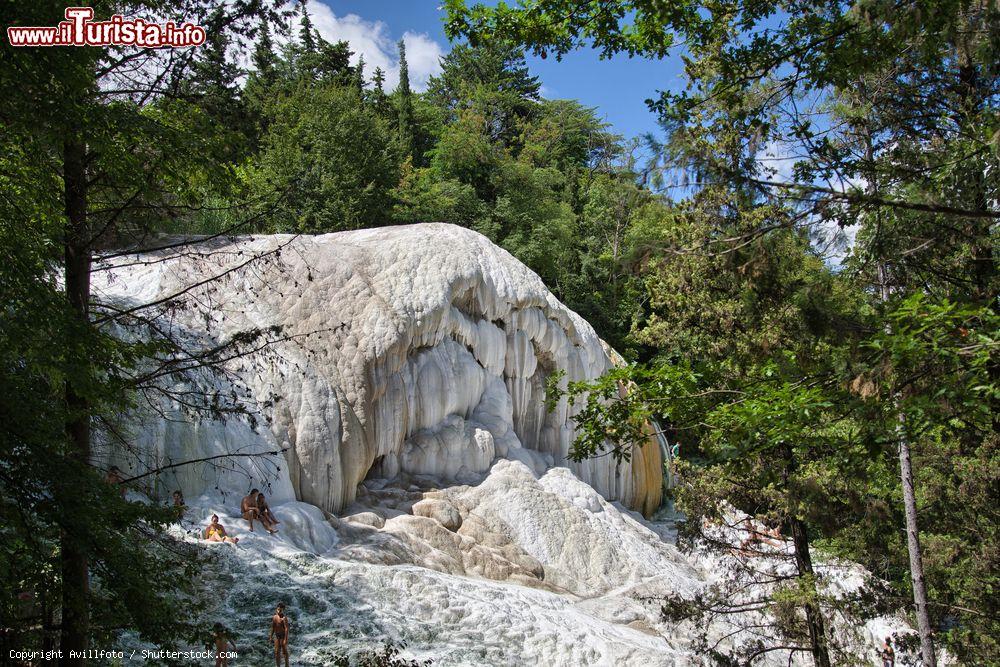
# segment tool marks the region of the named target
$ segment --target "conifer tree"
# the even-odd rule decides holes
[[[830,405],[853,419],[875,461],[898,456],[898,479],[882,492],[887,506],[902,499],[899,523],[875,522],[862,513],[838,540],[841,551],[887,574],[901,595],[911,594],[924,667],[937,665],[934,633],[976,665],[996,662],[996,604],[977,592],[991,587],[988,563],[996,551],[997,533],[970,519],[967,504],[983,507],[986,490],[963,482],[995,460],[998,366],[991,342],[1000,280],[996,255],[997,187],[996,108],[999,15],[993,3],[918,4],[906,8],[876,3],[825,4],[807,0],[771,6],[735,2],[678,4],[667,14],[658,0],[577,3],[570,0],[529,0],[515,8],[450,0],[447,33],[467,38],[472,46],[508,42],[531,48],[538,56],[560,55],[587,43],[608,56],[618,52],[662,59],[683,42],[687,83],[682,92],[662,91],[650,103],[668,137],[662,157],[680,181],[696,183],[683,217],[719,221],[705,235],[664,253],[712,252],[729,257],[790,228],[815,239],[831,228],[854,228],[858,231],[838,279],[847,282],[872,319],[852,325],[865,336],[853,347],[843,345],[844,359],[821,371],[829,386],[849,386],[857,397],[841,394]],[[788,168],[778,170],[767,150],[780,153]],[[956,326],[934,329],[934,316]],[[714,249],[720,238],[729,238],[732,248]],[[860,419],[861,406],[879,414]],[[783,222],[780,211],[794,212],[795,217]]]
[[[262,19],[260,25],[260,34],[255,46],[251,59],[257,78],[266,85],[272,84],[276,76],[277,58],[267,21]]]
[[[189,83],[191,93],[198,98],[198,103],[215,119],[226,124],[232,121],[232,115],[236,113],[237,83],[240,73],[239,67],[229,60],[230,40],[227,32],[220,29],[224,16],[221,10],[216,10],[209,20],[207,30],[208,36],[193,65]]]
[[[364,72],[365,63],[363,55],[359,55],[359,59],[357,64],[355,67],[355,71],[354,84],[358,92],[360,99],[364,100],[365,83]]]
[[[398,43],[399,63],[399,81],[396,92],[398,115],[398,126],[401,145],[405,156],[413,156],[413,152],[415,128],[412,93],[410,86],[407,60],[404,41],[400,39]]]
[[[228,58],[230,44],[244,40],[263,15],[275,16],[256,2],[224,8],[212,0],[184,2],[184,17],[206,28],[208,43],[187,55],[101,46],[82,49],[16,49],[0,68],[0,91],[9,102],[3,112],[4,219],[17,221],[3,228],[3,311],[0,384],[5,397],[33,394],[25,409],[7,400],[0,408],[5,427],[0,438],[0,524],[4,525],[3,592],[27,572],[33,591],[50,604],[38,643],[50,645],[57,630],[60,667],[82,667],[90,647],[104,645],[118,628],[133,628],[148,641],[163,644],[195,631],[190,619],[200,607],[188,574],[200,559],[163,533],[176,515],[154,504],[131,502],[104,478],[104,465],[91,445],[106,438],[142,388],[146,372],[175,364],[183,344],[167,335],[152,347],[122,333],[139,322],[152,323],[157,306],[143,302],[125,312],[100,303],[91,290],[91,274],[120,247],[149,258],[151,236],[175,219],[205,205],[203,195],[192,182],[224,181],[229,175],[220,165],[233,154],[229,133],[223,132],[230,104],[238,100],[238,70]],[[64,9],[64,3],[42,1],[4,5],[4,24],[42,25]],[[158,15],[163,2],[131,2],[130,12]],[[24,339],[8,345],[10,331],[33,331],[48,344]],[[18,619],[25,638],[38,637],[33,621]],[[176,594],[183,592],[191,615],[178,617]],[[37,155],[50,159],[51,175],[38,175]],[[6,261],[8,248],[22,249],[16,263]],[[16,560],[9,560],[7,544],[18,548]],[[90,622],[94,613],[114,623]],[[12,497],[20,511],[12,516]],[[5,637],[11,624],[4,615]]]
[[[391,107],[384,87],[385,79],[385,75],[384,70],[380,67],[376,67],[373,73],[372,80],[372,88],[366,95],[377,115],[387,118],[391,116]]]
[[[307,0],[303,0],[301,4],[301,9],[302,17],[300,21],[300,44],[303,51],[307,53],[313,53],[317,50],[316,32],[311,21],[308,11]]]
[[[385,78],[385,74],[381,67],[376,67],[374,71],[372,80],[373,84],[374,92],[383,96],[385,95],[384,86]]]

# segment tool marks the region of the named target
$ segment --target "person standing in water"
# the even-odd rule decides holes
[[[279,602],[276,608],[275,614],[272,616],[269,637],[269,641],[273,642],[276,667],[281,667],[281,656],[284,655],[285,667],[289,667],[288,643],[290,631],[290,626],[288,618],[285,614],[285,603]]]
[[[215,647],[216,659],[216,667],[228,667],[229,663],[229,653],[236,653],[236,647],[232,642],[227,631],[221,623],[216,623],[213,629],[213,642]]]

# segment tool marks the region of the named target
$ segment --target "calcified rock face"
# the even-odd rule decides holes
[[[162,253],[153,264],[119,259],[117,268],[101,271],[95,288],[101,298],[127,304],[153,301],[184,291],[185,308],[170,315],[169,326],[204,343],[223,340],[254,327],[280,326],[288,339],[257,358],[233,361],[234,381],[267,426],[157,425],[155,419],[138,436],[142,449],[176,461],[212,455],[254,442],[263,449],[287,446],[286,463],[271,485],[275,496],[290,495],[334,513],[354,502],[359,483],[367,478],[420,477],[467,483],[480,480],[496,459],[518,459],[539,475],[552,466],[566,466],[605,497],[648,513],[659,505],[662,467],[659,449],[651,442],[633,455],[631,462],[618,464],[609,456],[574,464],[565,459],[575,434],[565,398],[549,413],[544,404],[546,378],[560,368],[570,381],[597,377],[612,365],[592,327],[559,302],[527,267],[477,233],[451,225],[425,224],[306,237],[266,236],[214,244],[195,253]],[[236,475],[229,481],[190,475],[176,480],[188,496],[200,494],[210,483],[239,494],[247,484]]]

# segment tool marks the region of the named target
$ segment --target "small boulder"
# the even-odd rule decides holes
[[[426,498],[413,505],[412,511],[415,516],[427,517],[435,520],[447,529],[454,532],[458,530],[462,525],[462,517],[458,509],[449,501],[437,498]]]
[[[370,526],[379,529],[383,528],[385,524],[385,518],[375,512],[365,511],[342,518],[346,521],[353,523]]]

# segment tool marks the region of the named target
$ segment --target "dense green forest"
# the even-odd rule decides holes
[[[307,15],[292,19],[291,40],[277,47],[265,22],[252,55],[253,68],[243,82],[233,63],[235,47],[218,36],[192,66],[193,106],[163,112],[186,114],[170,122],[204,122],[220,133],[206,137],[219,151],[224,180],[191,178],[182,185],[193,206],[209,201],[212,207],[176,217],[166,229],[182,233],[212,234],[236,229],[255,232],[318,233],[413,222],[440,221],[463,225],[483,233],[533,268],[560,297],[591,321],[611,341],[623,347],[639,300],[637,280],[624,267],[630,241],[626,237],[635,219],[658,220],[667,215],[667,204],[641,185],[635,159],[637,145],[611,133],[596,111],[571,100],[543,100],[538,79],[528,72],[521,49],[507,45],[477,49],[457,44],[441,62],[442,70],[420,94],[410,89],[404,43],[399,42],[400,84],[392,93],[385,90],[382,70],[366,72],[363,60],[352,66],[347,43],[329,44],[311,27]]]
[[[550,387],[585,402],[574,456],[627,455],[652,416],[683,446],[674,501],[687,516],[684,538],[695,545],[703,530],[738,508],[793,538],[796,575],[759,603],[777,615],[776,642],[800,645],[818,665],[841,664],[833,611],[905,609],[921,632],[924,665],[936,664],[931,637],[966,665],[1000,664],[1000,478],[997,227],[1000,192],[1000,9],[980,1],[818,3],[528,0],[519,7],[447,4],[452,47],[422,93],[411,89],[401,42],[399,86],[387,91],[384,72],[353,59],[348,43],[329,43],[312,27],[307,4],[185,2],[94,3],[98,12],[171,11],[206,26],[208,42],[170,57],[112,49],[4,49],[0,63],[0,193],[0,525],[0,621],[22,644],[83,646],[128,628],[157,643],[198,637],[198,597],[188,586],[201,558],[162,536],[169,511],[125,502],[87,464],[91,431],[108,430],[144,387],[148,359],[166,360],[175,341],[125,342],[97,323],[107,312],[89,303],[88,278],[93,258],[183,235],[326,232],[429,221],[456,223],[482,233],[523,261],[630,362],[594,384]],[[555,58],[577,48],[685,60],[686,89],[642,90],[663,130],[656,138],[617,137],[594,110],[571,100],[545,98],[525,62],[525,50]],[[860,563],[886,583],[865,599],[837,599],[815,575],[809,551]],[[3,25],[47,25],[62,14],[59,2],[5,4]],[[723,589],[695,603],[664,600],[664,615],[730,613]],[[831,259],[828,238],[843,229],[854,239]],[[32,591],[41,617],[25,621],[23,591]],[[777,147],[791,166],[781,172],[761,157]]]

